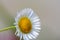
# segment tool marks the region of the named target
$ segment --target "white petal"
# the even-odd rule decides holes
[[[42,28],[36,27],[33,28],[35,29],[39,29],[40,30]]]
[[[35,20],[40,18],[37,17],[33,17],[35,18],[31,18],[31,20]]]
[[[36,32],[40,32],[40,30],[34,29]]]
[[[29,15],[30,14],[32,10],[29,8],[27,8],[26,11]]]
[[[29,40],[27,36],[28,35],[23,35],[24,40]]]
[[[16,30],[15,35],[17,35],[18,31],[17,32]]]
[[[34,39],[36,39],[36,35],[32,33],[31,33],[34,37]]]
[[[33,11],[32,10],[29,16],[29,18],[33,15]]]
[[[39,34],[37,32],[33,31],[32,33],[35,34],[36,38]]]
[[[35,19],[37,20],[33,20],[32,22],[37,22],[41,20],[39,19]]]
[[[37,32],[33,31],[36,35],[39,35]]]
[[[33,38],[36,38],[31,34],[29,35]]]
[[[16,30],[19,32],[20,31],[18,26],[16,24]]]
[[[15,19],[15,23],[18,23],[19,18],[16,17]]]
[[[28,33],[28,38],[32,39],[32,38]]]
[[[17,30],[15,33],[16,36],[19,36],[19,32]]]
[[[19,33],[17,33],[17,36],[19,36]]]
[[[15,21],[18,21],[21,16],[21,14],[19,12],[15,19]]]
[[[40,25],[40,22],[34,22],[36,23],[32,23],[35,25]]]
[[[41,31],[38,29],[32,29],[32,33],[31,31],[32,34],[33,32],[34,31],[38,33]]]
[[[20,12],[17,16],[17,18],[20,18]]]
[[[32,34],[36,37],[38,36],[36,34],[32,32]]]
[[[20,34],[20,40],[21,40],[23,35],[22,34],[21,32]]]
[[[40,25],[33,25],[33,27],[40,27]]]

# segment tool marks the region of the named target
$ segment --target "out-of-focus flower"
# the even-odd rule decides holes
[[[23,38],[25,40],[36,39],[37,35],[38,36],[41,29],[40,24],[41,24],[40,21],[39,17],[35,14],[31,8],[25,8],[25,9],[17,13],[17,17],[16,15],[14,26],[15,24],[16,30],[15,35],[21,38],[19,39],[21,40]]]

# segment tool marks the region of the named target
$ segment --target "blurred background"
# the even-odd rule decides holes
[[[12,24],[13,26],[14,20],[15,16],[16,18],[17,11],[19,11],[25,8],[31,8],[35,11],[34,12],[38,14],[41,20],[41,25],[42,23],[41,27],[42,29],[39,36],[36,40],[60,40],[60,0],[0,0],[0,29],[11,26]],[[13,30],[9,30],[2,32],[0,32],[0,40],[18,40],[16,36],[14,35],[15,31],[15,29],[11,29]]]

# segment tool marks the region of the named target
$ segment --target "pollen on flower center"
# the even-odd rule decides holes
[[[23,17],[19,20],[18,25],[20,29],[23,33],[29,33],[30,32],[32,27],[31,22],[27,17]]]

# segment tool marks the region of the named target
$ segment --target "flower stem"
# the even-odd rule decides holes
[[[0,29],[0,32],[5,31],[7,30],[17,28],[14,26],[10,26],[12,27],[8,27],[6,28]]]

